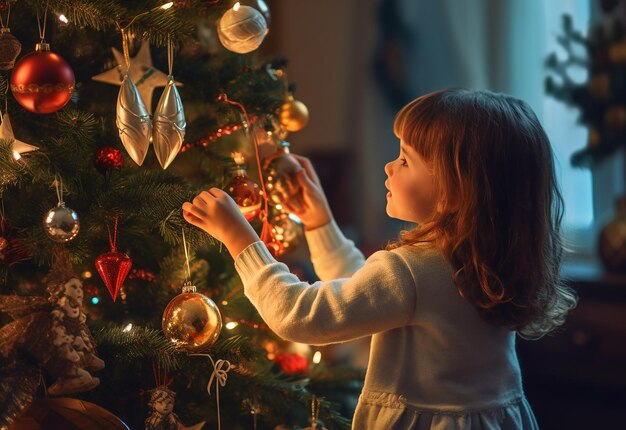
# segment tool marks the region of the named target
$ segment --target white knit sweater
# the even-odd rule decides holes
[[[270,328],[285,339],[308,344],[327,344],[372,335],[371,351],[364,387],[353,421],[353,429],[536,429],[537,424],[522,391],[520,371],[515,349],[515,333],[505,329],[493,327],[482,320],[474,308],[460,296],[452,280],[452,268],[436,249],[412,246],[374,253],[367,260],[341,232],[334,222],[306,234],[315,271],[321,280],[313,284],[302,282],[283,264],[276,261],[261,241],[253,243],[235,259],[235,266],[244,284],[245,292]]]

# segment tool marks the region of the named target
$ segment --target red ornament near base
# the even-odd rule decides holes
[[[73,71],[67,62],[57,54],[50,51],[50,46],[46,43],[38,43],[34,52],[23,57],[15,66],[11,75],[10,84],[11,91],[19,104],[30,112],[44,114],[55,112],[63,107],[71,99],[75,86],[75,79]]]

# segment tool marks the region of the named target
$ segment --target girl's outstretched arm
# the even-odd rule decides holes
[[[243,282],[246,295],[272,330],[285,339],[308,344],[325,344],[345,341],[404,326],[412,320],[415,309],[417,292],[413,274],[400,252],[394,251],[380,251],[372,255],[352,277],[311,284],[301,281],[282,263],[277,262],[271,255],[263,242],[259,241],[247,247],[235,260],[235,266]]]

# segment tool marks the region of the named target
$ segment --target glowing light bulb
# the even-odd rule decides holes
[[[128,323],[124,328],[123,331],[126,332],[130,332],[132,330],[133,326],[133,324],[132,323]]]
[[[235,11],[238,11],[241,5],[240,6],[240,2],[236,2],[233,7],[234,12]]]
[[[238,325],[238,323],[236,322],[231,321],[231,322],[226,323],[225,326],[227,329],[231,330],[237,327]]]
[[[163,4],[161,7],[161,9],[166,10],[172,7],[174,3],[175,2],[170,2]]]
[[[62,14],[61,13],[58,17],[59,20],[64,23],[67,24],[69,21],[66,16]]]
[[[321,362],[321,358],[322,356],[321,351],[316,351],[314,354],[312,359],[314,364],[318,364]]]

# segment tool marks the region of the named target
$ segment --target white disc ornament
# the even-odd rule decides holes
[[[53,241],[62,243],[70,241],[76,237],[80,228],[80,222],[77,213],[70,208],[66,207],[62,201],[58,206],[48,211],[44,217],[43,222],[44,228],[47,234]]]
[[[167,168],[177,155],[182,145],[184,139],[186,123],[185,116],[181,99],[172,76],[169,75],[167,84],[155,110],[153,130],[153,143],[155,152],[158,160],[163,169]]]
[[[217,27],[219,40],[225,48],[233,52],[243,54],[253,51],[259,47],[267,33],[267,23],[262,13],[253,7],[235,4],[236,6],[227,10],[220,19]]]
[[[126,150],[135,163],[141,166],[147,154],[152,133],[152,123],[149,114],[136,86],[130,77],[126,75],[123,80],[118,96],[116,114],[116,123],[120,138]]]

